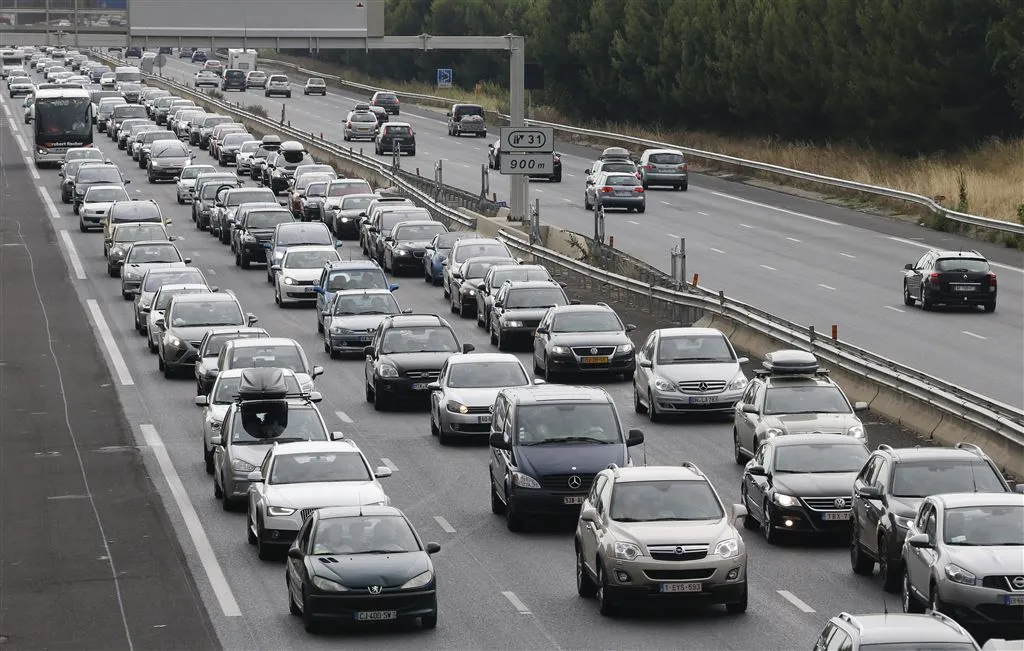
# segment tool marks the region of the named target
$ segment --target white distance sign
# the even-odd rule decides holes
[[[503,153],[500,157],[500,173],[504,175],[518,175],[541,176],[553,174],[554,168],[554,157],[552,153]]]

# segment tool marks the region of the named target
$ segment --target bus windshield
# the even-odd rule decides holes
[[[35,105],[35,127],[37,144],[59,147],[78,146],[91,143],[93,134],[91,117],[92,105],[89,97],[59,97],[49,98],[37,98]]]

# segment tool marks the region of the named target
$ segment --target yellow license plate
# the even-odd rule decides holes
[[[588,356],[582,358],[582,364],[604,364],[608,363],[608,357],[602,356]]]

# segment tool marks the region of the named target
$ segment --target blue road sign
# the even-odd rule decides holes
[[[450,88],[452,85],[453,73],[453,69],[437,69],[437,87],[442,88]]]

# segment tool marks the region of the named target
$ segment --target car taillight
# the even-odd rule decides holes
[[[655,169],[655,166],[651,164],[648,164],[643,166],[643,169],[650,171]]]
[[[940,274],[936,272],[934,272],[930,274],[929,281],[932,283],[939,283],[940,279]]]
[[[638,179],[641,179],[642,177],[641,173],[639,171],[635,173],[635,177]]]
[[[634,188],[634,192],[639,193],[644,193],[644,189],[642,187],[638,186]]]
[[[990,287],[996,288],[997,284],[997,278],[995,273],[989,273],[988,275],[989,283]]]
[[[609,193],[613,192],[613,188],[609,186],[604,186],[606,187],[602,187],[600,191],[603,193]]]
[[[409,134],[410,136],[414,136],[415,134],[414,130],[411,128],[410,127]]]

